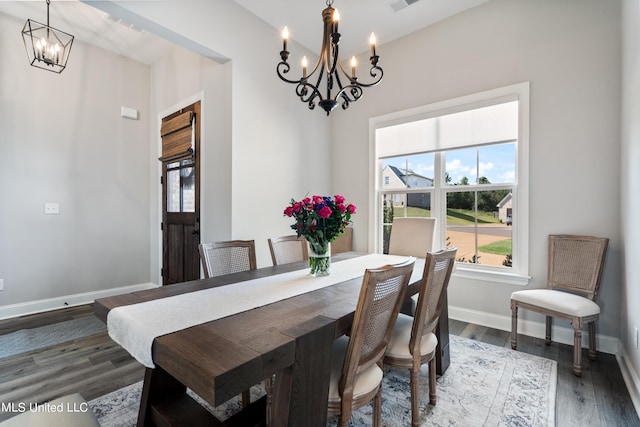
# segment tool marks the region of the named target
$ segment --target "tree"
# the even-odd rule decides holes
[[[494,190],[490,191],[484,191],[478,192],[478,210],[486,212],[492,212],[497,210],[497,204],[508,194],[509,190]],[[481,184],[490,184],[489,179],[483,176],[479,178],[478,183]]]
[[[473,192],[453,192],[448,194],[447,199],[447,207],[450,208],[455,209],[474,210],[474,197]],[[463,176],[458,183],[454,184],[454,186],[465,186],[469,185],[468,177]]]

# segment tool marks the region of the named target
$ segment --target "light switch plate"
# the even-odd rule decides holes
[[[57,203],[45,203],[44,206],[44,213],[47,214],[59,214],[59,204]]]

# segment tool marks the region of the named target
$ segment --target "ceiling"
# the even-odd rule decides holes
[[[368,39],[371,32],[375,33],[380,45],[481,4],[490,0],[335,0],[332,6],[340,11],[341,56],[354,55],[368,50]],[[77,0],[53,0],[50,6],[50,25],[55,28],[73,34],[77,40],[97,46],[148,64],[153,63],[169,46],[170,42]],[[313,52],[319,52],[323,28],[321,12],[326,6],[326,0],[273,0],[269,2],[262,0],[234,0],[239,4],[278,30],[287,25],[292,38]],[[28,18],[46,24],[46,0],[14,1],[1,0],[0,12],[15,17],[23,23]]]
[[[386,43],[471,8],[490,1],[484,0],[328,0],[333,2],[332,7],[340,12],[340,23],[339,27],[341,56],[346,57],[369,50],[369,34],[374,31],[379,44]],[[326,0],[234,0],[239,4],[271,25],[280,30],[286,25],[290,33],[290,37],[317,54],[320,50],[323,28],[322,11],[326,6]]]
[[[75,40],[94,45],[144,63],[151,64],[167,50],[171,43],[146,31],[129,24],[98,9],[76,0],[52,0],[50,6],[50,14],[49,25],[54,28],[75,35]],[[46,24],[47,16],[47,6],[45,0],[35,1],[31,0],[13,1],[0,0],[0,12],[18,19],[20,23],[20,30],[28,18]]]

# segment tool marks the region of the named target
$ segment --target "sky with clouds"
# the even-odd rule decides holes
[[[452,179],[452,183],[458,183],[463,177],[467,177],[470,184],[475,183],[478,176],[484,176],[492,183],[513,183],[515,176],[515,147],[513,143],[479,147],[472,147],[456,150],[450,150],[445,153],[446,171]],[[410,155],[384,159],[383,166],[390,165],[403,169],[407,166],[416,173],[430,178],[434,177],[434,153]]]

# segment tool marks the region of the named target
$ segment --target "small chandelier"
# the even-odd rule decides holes
[[[26,51],[29,59],[30,65],[50,71],[60,73],[65,69],[74,38],[74,36],[49,26],[49,10],[50,0],[46,0],[47,6],[47,25],[28,19],[22,30],[22,35]]]
[[[302,60],[302,77],[297,80],[290,80],[284,76],[289,70],[287,43],[289,35],[287,27],[282,31],[283,43],[283,49],[280,53],[281,61],[277,66],[277,74],[284,82],[296,84],[296,94],[302,102],[308,103],[309,109],[314,109],[317,102],[324,110],[328,116],[332,110],[336,108],[339,102],[344,110],[348,108],[350,103],[359,100],[363,93],[363,88],[370,87],[378,84],[383,76],[383,71],[377,64],[380,57],[376,55],[375,46],[376,40],[373,32],[370,37],[371,53],[370,61],[371,67],[369,73],[373,80],[368,83],[359,82],[356,76],[356,59],[352,56],[350,74],[346,71],[339,57],[339,43],[341,35],[338,31],[339,15],[338,11],[332,7],[333,0],[326,0],[327,8],[322,11],[324,26],[324,31],[321,51],[317,62],[310,73],[307,73],[308,62],[305,55]],[[326,83],[324,94],[321,85],[324,76]],[[335,89],[336,93],[332,94]],[[317,72],[317,76],[313,76]]]

